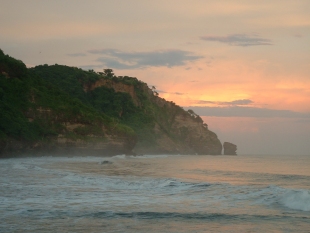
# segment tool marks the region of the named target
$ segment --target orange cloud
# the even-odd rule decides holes
[[[249,99],[252,101],[251,106],[278,109],[287,109],[297,111],[310,111],[310,81],[294,81],[292,77],[281,74],[277,76],[271,77],[269,73],[263,69],[270,65],[262,63],[256,67],[251,66],[248,62],[238,61],[227,61],[214,61],[211,68],[201,61],[189,65],[192,69],[185,69],[184,66],[180,67],[166,68],[149,68],[147,73],[143,70],[134,72],[138,78],[144,80],[148,83],[157,87],[157,89],[165,92],[160,92],[160,96],[164,98],[175,102],[180,105],[185,106],[195,105],[195,103],[204,101],[223,102],[229,102],[237,100]],[[149,74],[146,78],[145,73]]]

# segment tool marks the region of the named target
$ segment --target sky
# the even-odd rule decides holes
[[[115,0],[111,1],[87,0],[0,0],[0,48],[7,54],[21,60],[29,67],[44,64],[59,64],[101,71],[106,68],[111,68],[118,77],[125,75],[135,77],[151,86],[155,86],[160,96],[185,108],[195,110],[218,136],[221,142],[228,141],[237,145],[239,154],[310,154],[310,0],[263,0],[259,1],[239,0],[159,0],[155,1],[135,0]]]

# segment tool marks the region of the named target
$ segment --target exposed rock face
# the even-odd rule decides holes
[[[155,145],[147,146],[143,146],[138,142],[133,151],[138,154],[158,154],[162,153],[177,154],[191,154],[220,155],[222,151],[222,145],[216,134],[209,130],[206,124],[205,125],[199,116],[195,117],[174,103],[154,95],[153,91],[144,83],[141,88],[148,98],[159,111],[154,111],[155,122],[154,131],[157,139]],[[114,82],[110,80],[100,80],[86,90],[92,90],[101,86],[106,86],[113,89],[117,92],[128,92],[136,104],[140,102],[135,91],[134,86]]]
[[[157,133],[159,136],[158,147],[163,149],[170,153],[189,154],[212,155],[220,155],[222,151],[222,145],[215,133],[209,130],[207,124],[204,124],[202,120],[199,116],[193,116],[187,111],[175,104],[157,96],[150,94],[152,101],[162,110],[159,112],[163,112],[167,114],[157,116],[157,129]],[[152,92],[150,89],[148,93]]]
[[[30,155],[36,155],[40,156],[45,155],[94,155],[99,156],[123,154],[132,154],[133,147],[136,145],[137,139],[135,135],[121,134],[120,132],[108,130],[102,125],[90,125],[78,119],[72,118],[70,122],[66,121],[50,109],[46,109],[41,107],[35,110],[30,110],[25,113],[25,115],[28,119],[30,123],[36,119],[46,120],[47,119],[51,122],[56,122],[60,125],[62,132],[57,135],[50,135],[43,139],[38,141],[17,140],[12,138],[8,138],[4,141],[0,140],[0,157],[6,157]],[[96,132],[91,132],[89,129],[97,128]]]
[[[103,138],[92,141],[80,140],[74,140],[67,138],[57,138],[54,140],[52,139],[47,142],[41,142],[43,141],[35,142],[21,141],[10,139],[0,143],[0,157],[25,156],[29,155],[33,156],[36,155],[40,156],[47,155],[87,155],[102,156],[124,154],[132,154],[132,149],[135,144],[125,139],[120,138],[108,141]]]
[[[133,85],[126,84],[121,82],[116,82],[112,80],[106,79],[101,79],[97,81],[96,82],[84,87],[84,91],[89,92],[87,91],[91,91],[99,87],[103,86],[108,88],[112,88],[116,91],[114,92],[123,92],[127,93],[131,96],[133,100],[136,105],[139,105],[139,101],[138,99]]]
[[[128,154],[132,154],[132,150],[136,143],[136,138],[116,137],[110,138],[98,137],[79,139],[74,139],[66,137],[63,135],[58,135],[58,137],[50,138],[46,141],[37,141],[33,142],[22,140],[9,139],[4,142],[0,142],[0,157],[7,157],[28,155],[36,155],[40,156],[52,154],[50,155],[91,155],[102,156],[107,155]]]
[[[188,154],[202,154],[209,155],[207,154],[217,155],[221,154],[222,146],[216,134],[209,130],[205,124],[201,121],[193,119],[190,114],[177,106],[167,101],[162,108],[167,108],[165,109],[171,113],[167,114],[167,118],[163,118],[159,116],[155,127],[155,131],[158,136],[157,145],[160,150],[167,153]],[[160,97],[156,97],[157,98],[162,100]]]
[[[237,146],[236,145],[229,142],[224,142],[223,146],[224,150],[224,155],[236,155]]]

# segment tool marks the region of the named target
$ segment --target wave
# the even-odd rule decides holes
[[[173,192],[187,191],[187,194],[192,195],[198,192],[202,192],[206,196],[211,197],[212,192],[212,198],[219,200],[224,200],[234,202],[239,201],[250,200],[258,204],[263,204],[267,206],[272,205],[280,205],[281,208],[288,208],[292,210],[305,211],[310,211],[310,191],[302,189],[293,189],[283,188],[278,186],[272,185],[265,188],[261,189],[254,188],[250,186],[236,186],[224,183],[210,183],[202,182],[198,183],[188,182],[182,182],[177,180],[169,179],[164,180],[158,180],[156,185],[155,183],[149,184],[153,187],[155,186],[159,187],[164,188]]]
[[[223,201],[232,202],[249,200],[256,204],[269,206],[270,205],[276,205],[282,208],[288,208],[293,210],[306,211],[310,211],[310,194],[309,190],[298,190],[283,188],[278,186],[272,185],[265,188],[260,188],[248,186],[236,186],[224,183],[192,182],[186,182],[176,179],[166,178],[168,179],[160,178],[125,179],[118,177],[111,177],[99,178],[86,176],[86,177],[74,174],[69,174],[62,179],[69,179],[75,183],[84,183],[91,186],[94,185],[99,186],[106,190],[125,190],[129,193],[134,190],[139,191],[147,195],[156,193],[162,195],[166,194],[171,195],[179,195],[185,198],[189,198],[197,193],[202,196],[198,198],[206,198],[210,201]]]
[[[272,219],[279,220],[279,219],[286,220],[292,219],[296,220],[298,218],[306,222],[310,220],[310,218],[302,216],[303,217],[294,216],[294,217],[287,215],[272,215],[274,216],[269,215],[233,214],[217,213],[191,212],[187,213],[175,212],[119,212],[105,211],[103,212],[99,212],[88,214],[86,214],[90,217],[99,218],[124,218],[147,219],[171,219],[178,220],[176,219],[183,220],[196,220],[225,221],[223,220],[230,221],[234,220],[241,221],[239,220],[250,221],[266,220],[271,221]]]
[[[309,211],[310,211],[310,192],[307,190],[287,190],[284,194],[280,196],[279,201],[281,204],[288,208],[296,210]]]
[[[10,174],[16,178],[16,182],[12,179],[9,184],[18,187],[23,186],[20,181],[24,176],[27,181],[28,174],[36,178],[32,183],[32,188],[42,189],[39,177],[50,177],[45,181],[48,185],[43,186],[57,189],[67,187],[76,190],[85,190],[85,198],[89,195],[95,196],[96,192],[90,193],[86,190],[96,190],[103,195],[111,193],[117,198],[135,200],[137,192],[146,202],[154,203],[165,204],[165,199],[157,199],[153,197],[177,196],[174,200],[182,203],[182,201],[194,204],[198,203],[207,208],[213,205],[219,205],[223,208],[230,208],[234,203],[242,205],[245,202],[257,205],[262,205],[268,208],[286,209],[309,212],[310,210],[310,190],[304,189],[292,189],[274,185],[264,187],[252,185],[234,185],[226,183],[193,182],[172,178],[163,178],[128,176],[109,176],[102,174],[90,174],[51,169],[40,165],[52,162],[59,159],[46,158],[42,159],[36,159],[5,160],[1,170],[3,174]],[[305,179],[304,177],[287,175],[284,179]],[[84,161],[90,161],[94,162],[102,161],[102,158],[88,158]],[[79,161],[85,158],[65,158],[66,161]],[[120,159],[127,158],[124,154],[113,158]],[[2,177],[3,183],[8,184],[7,178]],[[19,178],[19,174],[25,174]],[[60,158],[63,163],[64,158]]]
[[[163,154],[159,155],[127,155],[123,154],[121,155],[116,155],[111,157],[113,158],[122,159],[135,158],[142,159],[159,158],[166,158],[170,156],[172,156],[176,157],[180,155],[167,155]]]
[[[19,216],[36,217],[40,219],[48,218],[49,219],[61,219],[71,217],[77,218],[106,219],[119,219],[123,218],[139,220],[160,220],[185,221],[192,220],[215,221],[238,221],[236,222],[243,221],[249,222],[258,221],[278,221],[280,220],[287,221],[299,219],[300,221],[307,222],[310,220],[310,217],[300,216],[292,216],[284,214],[282,215],[269,215],[247,214],[235,214],[219,213],[197,212],[168,212],[146,211],[127,212],[105,211],[92,212],[84,211],[61,211],[57,210],[51,211],[40,209],[30,209],[26,210],[20,211]]]
[[[291,189],[280,187],[275,185],[271,185],[265,188],[251,191],[251,188],[249,188],[249,192],[245,195],[243,199],[253,200],[255,204],[270,206],[273,205],[274,207],[287,208],[292,210],[305,211],[310,211],[310,191],[302,189]]]
[[[175,219],[190,220],[194,219],[199,220],[234,220],[232,219],[240,220],[244,219],[243,220],[251,218],[254,219],[270,219],[270,216],[258,215],[248,215],[244,214],[240,215],[237,214],[235,215],[219,213],[198,213],[196,212],[192,213],[170,212],[122,212],[102,211],[104,212],[99,212],[88,214],[89,216],[97,218],[124,218],[147,219]]]
[[[157,178],[159,179],[150,179],[148,178],[136,180],[129,180],[116,178],[112,179],[110,177],[109,182],[104,182],[109,188],[127,190],[139,190],[156,192],[161,193],[161,192],[165,193],[167,192],[177,194],[184,191],[193,192],[199,190],[205,190],[212,184],[208,183],[201,183],[185,182],[174,179],[166,178],[168,179]],[[104,180],[107,181],[107,179]]]

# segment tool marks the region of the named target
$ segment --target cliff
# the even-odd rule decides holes
[[[143,110],[144,114],[149,115],[153,125],[147,129],[154,135],[147,142],[145,139],[145,132],[138,132],[138,138],[140,137],[133,151],[138,154],[156,154],[161,153],[184,154],[209,154],[216,155],[221,154],[222,148],[221,143],[214,132],[210,131],[207,126],[198,115],[191,111],[186,111],[182,108],[174,103],[166,100],[157,96],[156,92],[148,87],[145,83],[141,82],[134,78],[126,77],[127,83],[122,82],[123,78],[122,77],[118,79],[100,79],[91,85],[83,88],[85,91],[90,92],[102,87],[112,88],[116,92],[128,93],[136,106]],[[134,128],[135,127],[128,122],[127,123]]]
[[[161,153],[178,154],[221,154],[222,146],[215,133],[213,133],[197,114],[190,110],[186,111],[175,103],[167,101],[159,97],[155,90],[151,89],[144,83],[135,78],[126,76],[115,76],[112,70],[107,69],[103,72],[85,71],[77,68],[58,65],[49,66],[44,64],[28,70],[22,62],[3,54],[0,49],[0,109],[2,113],[0,119],[0,156],[4,156],[25,153],[58,153],[62,154],[73,153],[105,155],[137,153],[135,154],[157,154]]]

